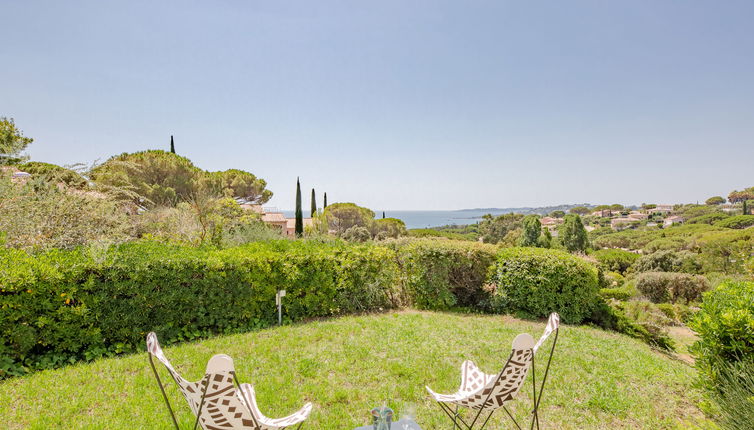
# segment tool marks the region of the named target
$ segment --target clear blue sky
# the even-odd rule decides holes
[[[0,115],[9,116],[35,141],[28,151],[32,159],[60,164],[103,160],[116,153],[168,147],[170,134],[175,135],[177,151],[205,170],[246,169],[267,180],[275,196],[270,204],[286,209],[293,207],[296,175],[301,177],[305,197],[312,187],[328,193],[329,201],[352,201],[377,209],[441,209],[543,205],[573,202],[611,203],[692,202],[754,184],[754,2],[748,1],[402,1],[357,2],[349,1],[2,1]]]

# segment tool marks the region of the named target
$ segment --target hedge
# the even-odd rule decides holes
[[[498,247],[487,244],[436,239],[425,239],[421,240],[401,240],[392,242],[390,246],[396,250],[403,285],[414,306],[421,309],[444,310],[459,307],[475,310],[488,310],[491,296],[489,289],[484,288],[490,267],[495,261]]]
[[[400,306],[403,295],[398,287],[394,251],[384,247],[280,241],[223,250],[205,250],[148,242],[130,243],[96,253],[81,251],[53,251],[33,257],[19,250],[0,249],[0,336],[0,377],[22,374],[31,370],[58,367],[67,363],[137,350],[142,347],[147,332],[155,330],[165,344],[214,334],[242,331],[272,325],[276,320],[275,295],[276,289],[285,289],[284,316],[291,321]]]
[[[578,324],[586,320],[599,300],[598,292],[599,288],[597,268],[580,258],[562,251],[536,248],[508,248],[501,251],[491,277],[495,290],[495,306],[496,310],[518,314],[527,317],[545,318],[552,312],[558,312],[565,323]]]

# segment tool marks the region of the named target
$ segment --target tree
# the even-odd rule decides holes
[[[524,217],[522,222],[523,224],[523,233],[520,242],[520,246],[536,247],[539,243],[539,239],[541,232],[541,224],[538,217],[535,215],[529,215]]]
[[[645,210],[648,210],[656,208],[657,206],[656,204],[652,204],[642,203],[641,208]]]
[[[176,153],[174,145],[173,135],[171,135],[170,148],[170,152],[174,154]]]
[[[494,217],[490,214],[484,215],[479,225],[479,232],[483,242],[495,244],[502,241],[511,233],[510,238],[518,236],[512,232],[522,228],[522,220],[524,216],[521,214],[510,213]]]
[[[707,205],[720,205],[724,203],[725,203],[725,199],[721,196],[714,196],[709,198],[705,201],[706,206]]]
[[[613,211],[617,211],[619,212],[624,210],[625,208],[623,205],[615,203],[617,204],[611,204],[610,209]]]
[[[312,188],[311,193],[311,213],[310,218],[314,218],[317,212],[316,197],[314,188]]]
[[[549,216],[555,218],[562,218],[565,216],[565,212],[561,210],[555,210],[550,213]]]
[[[295,223],[295,233],[297,237],[301,237],[303,234],[303,220],[302,207],[301,192],[299,178],[297,178],[296,195]]]
[[[328,207],[327,199],[327,194],[325,191],[323,199],[323,209]]]
[[[370,210],[352,203],[334,203],[323,210],[322,214],[318,219],[319,228],[325,231],[332,231],[338,236],[342,235],[345,231],[354,226],[360,226],[371,230],[375,214]]]
[[[385,219],[385,213],[383,210],[382,215],[382,219]]]
[[[24,161],[25,157],[19,155],[27,146],[33,142],[33,138],[24,137],[22,131],[17,128],[12,118],[0,117],[0,165],[7,164],[15,164]]]
[[[568,211],[572,214],[585,215],[591,212],[590,209],[584,206],[577,206],[572,208]]]
[[[76,171],[63,167],[48,163],[40,162],[28,162],[18,166],[19,169],[30,174],[34,177],[39,177],[49,182],[56,184],[62,183],[69,187],[80,189],[86,189],[88,186],[87,180]]]
[[[225,171],[215,172],[202,172],[200,175],[202,181],[208,181],[213,189],[221,195],[234,198],[244,203],[257,204],[263,204],[269,201],[273,194],[272,192],[266,189],[266,181],[257,177],[251,173],[237,169],[230,169]]]
[[[552,235],[549,229],[545,228],[542,235],[539,239],[539,247],[544,248],[551,248],[552,246]]]
[[[580,216],[574,214],[570,214],[565,217],[564,222],[560,229],[559,235],[565,248],[571,252],[585,252],[589,245],[587,233],[581,220]]]
[[[742,203],[743,214],[745,215],[748,214],[748,210],[747,203],[748,200],[754,200],[754,187],[750,187],[740,191],[734,191],[729,194],[728,199],[731,203]]]
[[[386,237],[394,238],[407,235],[407,230],[405,224],[402,220],[395,218],[384,218],[373,221],[372,225],[372,235],[375,237],[380,236],[380,238],[388,238]]]

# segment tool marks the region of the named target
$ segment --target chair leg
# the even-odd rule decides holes
[[[438,401],[438,404],[446,415],[450,418],[454,425],[454,429],[464,430],[465,429],[459,425],[457,420],[461,420],[467,430],[472,430],[463,420],[458,413],[457,405],[455,412],[448,407],[444,404]]]
[[[502,406],[503,409],[516,426],[519,430],[522,430],[520,426],[510,412],[505,406]]]
[[[201,416],[207,390],[209,386],[211,378],[211,374],[207,374],[202,380],[204,386],[201,399],[196,418],[194,426],[194,430],[197,428]]]
[[[163,398],[165,402],[176,430],[181,430],[178,424],[172,409],[160,378],[158,373],[154,365],[151,353],[148,353],[148,356],[150,364],[157,381],[162,394]]]

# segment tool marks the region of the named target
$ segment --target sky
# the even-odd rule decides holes
[[[27,150],[33,160],[64,164],[101,162],[118,153],[167,148],[173,134],[177,151],[205,170],[244,169],[264,179],[275,194],[269,205],[288,210],[294,207],[296,178],[300,176],[307,207],[311,188],[328,193],[328,203],[350,201],[375,209],[416,210],[535,206],[585,202],[630,204],[694,202],[754,185],[754,2],[750,1],[464,1],[382,0],[378,2],[328,1],[70,1],[0,0],[4,17],[1,28],[0,116],[11,117],[34,142]]]

